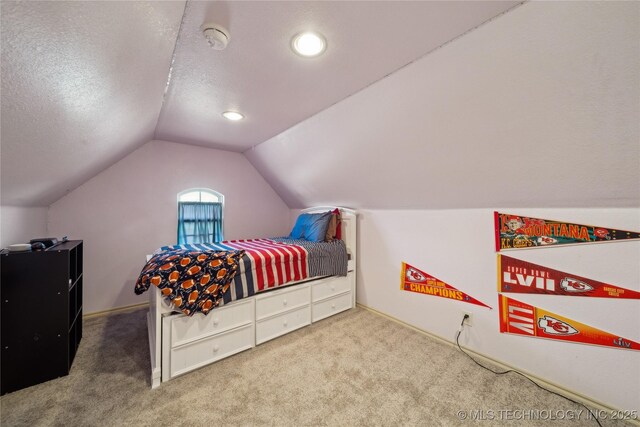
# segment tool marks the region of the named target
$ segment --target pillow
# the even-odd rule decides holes
[[[337,240],[341,240],[341,228],[342,230],[341,223],[341,218],[340,211],[337,207],[332,213],[336,216],[336,220],[337,220],[336,226],[335,239]]]
[[[310,220],[311,214],[306,214],[306,213],[298,216],[295,224],[289,236],[294,239],[299,239],[303,238],[306,223]]]
[[[312,214],[312,217],[309,222],[305,224],[304,231],[304,238],[309,241],[317,242],[321,242],[325,240],[327,229],[333,213],[329,211],[321,214]]]
[[[310,214],[312,213],[306,213],[299,215],[293,228],[290,234],[290,237],[296,239],[304,239],[305,231],[309,226],[312,222],[321,217],[325,213]]]
[[[330,242],[334,240],[335,238],[336,229],[337,225],[337,219],[336,215],[332,213],[331,218],[328,225],[325,237],[325,241]]]
[[[327,231],[325,238],[325,241],[329,242],[335,240],[341,240],[341,223],[340,212],[337,208],[331,212],[331,219],[328,226]]]

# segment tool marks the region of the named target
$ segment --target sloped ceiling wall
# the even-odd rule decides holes
[[[1,5],[2,21],[2,88],[1,112],[2,144],[2,205],[46,206],[153,137],[162,102],[173,51],[185,2],[12,2],[2,1]]]
[[[484,207],[581,207],[640,206],[640,5],[636,2],[528,2],[245,153],[291,208],[340,203],[357,208],[423,208],[430,209]]]

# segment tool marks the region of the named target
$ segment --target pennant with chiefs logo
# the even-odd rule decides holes
[[[640,292],[622,288],[609,284],[589,279],[576,275],[567,273],[506,256],[498,254],[498,292],[542,294],[627,299],[640,299]]]
[[[507,297],[499,294],[500,332],[534,337],[604,346],[632,350],[640,350],[640,343],[606,332],[533,306]]]
[[[420,270],[410,265],[403,262],[401,276],[401,290],[436,296],[478,305],[491,309],[491,307],[481,302],[461,291]]]
[[[572,244],[621,241],[627,240],[640,239],[640,233],[628,231],[542,219],[494,212],[496,247],[496,251],[514,249]]]

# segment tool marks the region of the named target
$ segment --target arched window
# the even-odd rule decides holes
[[[195,188],[182,191],[178,195],[178,221],[177,240],[178,244],[203,243],[218,242],[224,240],[223,233],[223,219],[224,197],[223,195],[213,190],[204,188]]]

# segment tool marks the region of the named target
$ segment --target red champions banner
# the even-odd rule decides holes
[[[635,342],[572,320],[516,300],[507,297],[499,294],[500,328],[500,332],[534,337],[588,344],[631,350],[640,350],[640,343]]]
[[[636,239],[640,239],[640,233],[615,229],[555,221],[494,212],[496,251],[514,249],[572,244],[620,241]]]
[[[401,290],[436,296],[464,302],[482,306],[492,309],[491,307],[481,302],[461,291],[420,270],[410,265],[403,262],[401,276]]]
[[[498,292],[559,295],[627,299],[640,299],[640,292],[622,288],[606,283],[586,278],[506,256],[498,254]]]

